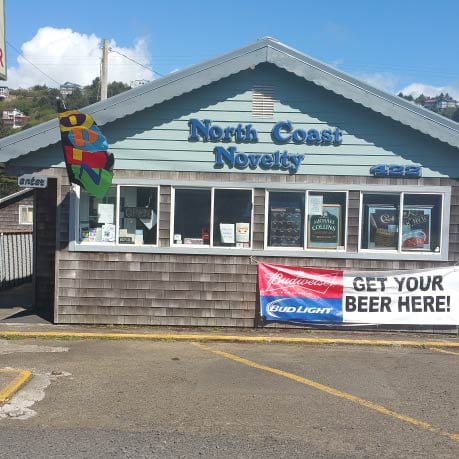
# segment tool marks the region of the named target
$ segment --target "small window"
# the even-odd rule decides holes
[[[156,245],[158,236],[158,198],[159,194],[158,187],[136,186],[119,186],[119,202],[116,187],[111,187],[104,199],[97,199],[80,188],[79,213],[79,242],[86,243],[123,244],[144,245]]]
[[[241,247],[246,248],[250,247],[251,237],[252,192],[248,190],[220,189],[216,189],[214,193],[214,219],[213,242],[213,246],[232,247]]]
[[[307,249],[327,249],[344,250],[345,246],[346,226],[346,204],[347,196],[345,192],[317,192],[308,192],[308,204]]]
[[[210,245],[210,239],[211,195],[211,189],[175,189],[175,200],[174,223],[173,238],[174,244],[199,245]]]
[[[89,195],[85,190],[80,189],[79,216],[79,241],[83,243],[115,243],[116,233],[116,223],[115,219],[116,201],[116,187],[111,187],[104,199],[99,199]]]
[[[362,226],[360,245],[362,249],[383,250],[394,250],[406,252],[440,252],[441,240],[442,194],[382,193],[364,193],[362,197],[362,214],[361,218]]]
[[[252,191],[237,189],[209,189],[175,188],[173,229],[172,238],[174,245],[199,246],[206,245],[214,247],[230,247],[251,248],[252,216]]]
[[[403,201],[403,213],[402,236],[401,246],[403,251],[417,251],[440,252],[441,234],[442,196],[433,194],[404,194]]]
[[[33,206],[20,205],[19,208],[19,224],[24,225],[32,225],[33,223]]]
[[[158,189],[154,187],[120,186],[120,193],[119,221],[118,244],[151,245],[157,245],[158,228]]]
[[[400,194],[372,194],[363,194],[363,213],[362,217],[363,225],[361,236],[361,249],[390,250],[396,250],[398,246],[398,235],[400,208]]]

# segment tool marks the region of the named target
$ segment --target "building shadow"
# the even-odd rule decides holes
[[[46,316],[33,308],[33,286],[32,282],[28,282],[21,285],[0,291],[0,323],[50,323]]]

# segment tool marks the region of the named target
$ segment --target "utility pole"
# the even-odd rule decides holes
[[[108,39],[103,39],[102,57],[101,64],[101,76],[100,80],[101,90],[101,100],[107,99],[108,77]]]

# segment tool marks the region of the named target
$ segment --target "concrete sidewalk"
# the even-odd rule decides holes
[[[440,334],[369,331],[364,332],[354,331],[303,329],[252,328],[248,329],[220,328],[215,327],[209,328],[152,327],[127,326],[90,326],[19,323],[8,323],[2,322],[0,326],[0,338],[12,339],[29,338],[60,339],[109,339],[113,340],[132,339],[138,340],[219,342],[274,343],[316,345],[366,345],[389,346],[415,346],[459,348],[459,337],[455,334]]]

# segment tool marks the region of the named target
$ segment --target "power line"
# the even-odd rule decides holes
[[[14,50],[27,62],[31,65],[37,70],[55,83],[60,86],[62,84],[56,80],[49,75],[47,74],[29,60],[13,45],[10,42],[6,41],[7,44]]]
[[[120,52],[113,49],[114,48],[109,48],[109,51],[118,54],[123,57],[146,69],[151,71],[161,77],[165,76],[164,75],[157,72],[153,69],[142,64]]]

